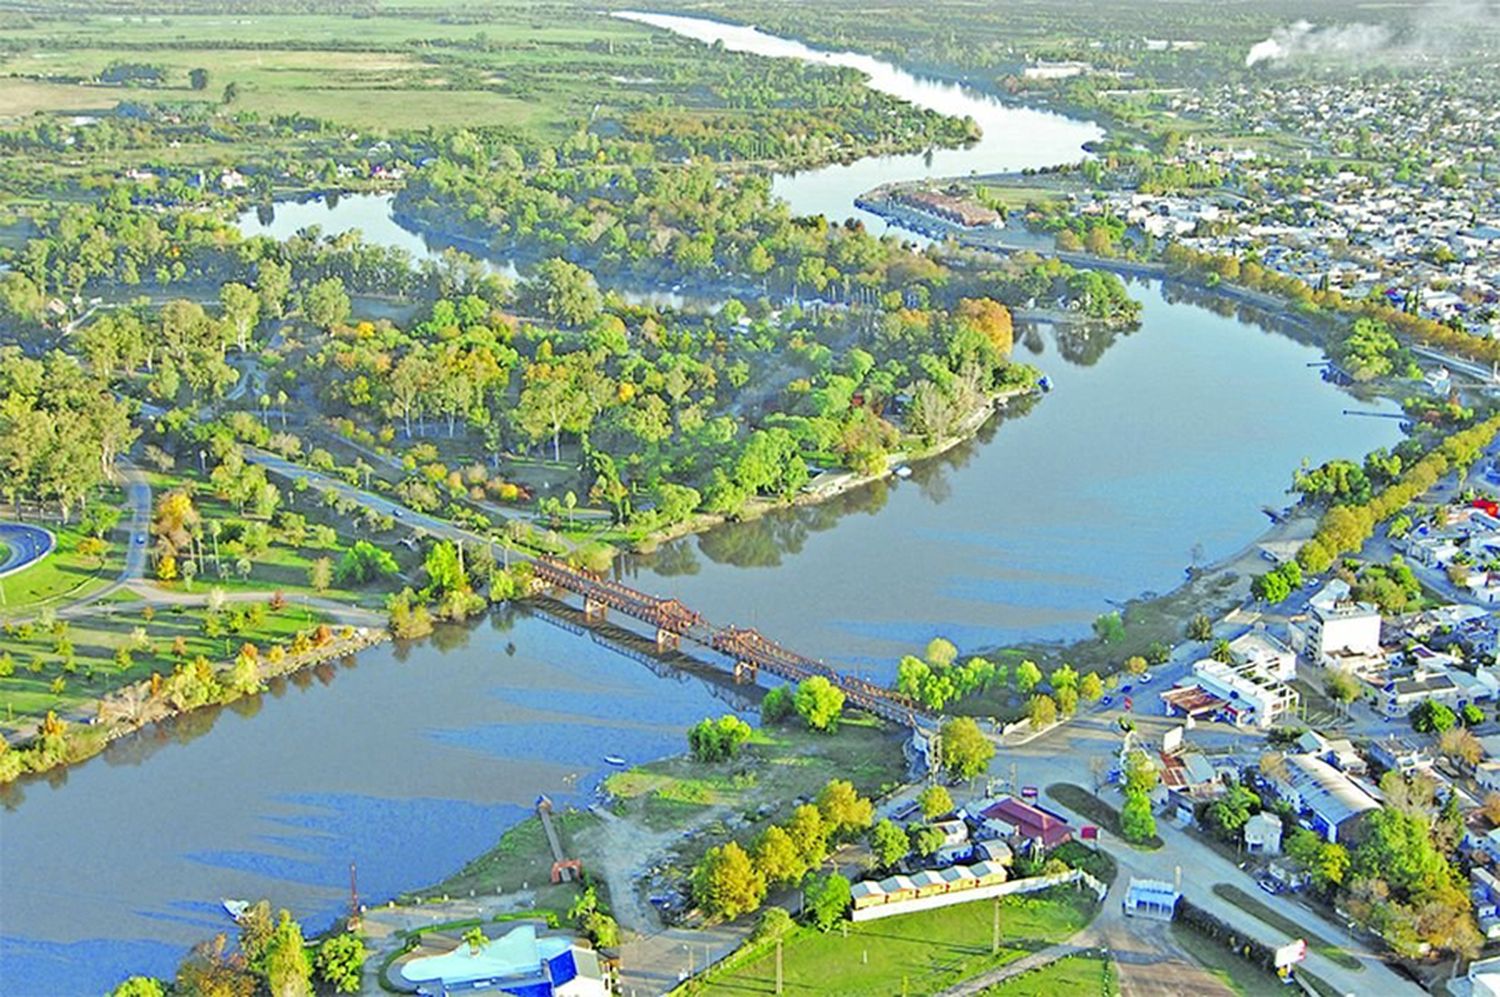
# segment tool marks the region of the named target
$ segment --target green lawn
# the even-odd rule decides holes
[[[783,945],[785,994],[857,995],[929,994],[1073,935],[1088,923],[1096,908],[1089,894],[1064,888],[1033,896],[1001,899],[1001,950],[991,955],[993,903],[985,901],[856,924],[824,934],[811,930],[800,930]],[[718,995],[767,994],[774,993],[775,951],[770,951],[707,982],[690,992]]]
[[[1109,960],[1098,954],[1079,954],[1062,959],[1038,970],[1006,981],[983,991],[983,997],[1101,997],[1112,997],[1119,992]]]
[[[1123,839],[1118,809],[1077,785],[1060,783],[1047,786],[1046,793],[1060,803]],[[1163,843],[1159,836],[1154,836],[1147,841],[1134,847],[1143,850],[1156,850],[1162,847]]]
[[[124,565],[124,557],[128,536],[122,528],[110,538],[102,562],[92,557],[83,557],[76,553],[76,545],[86,535],[76,525],[65,527],[47,523],[58,539],[54,552],[31,566],[0,580],[0,593],[4,593],[0,609],[0,620],[17,615],[30,615],[37,606],[79,597],[117,577]],[[106,496],[101,502],[114,501],[112,497]]]

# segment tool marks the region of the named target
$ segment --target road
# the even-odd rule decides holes
[[[1215,851],[1164,822],[1157,829],[1166,846],[1155,852],[1140,851],[1100,830],[1101,844],[1118,860],[1122,883],[1133,877],[1173,881],[1181,874],[1181,891],[1186,898],[1236,928],[1276,947],[1292,939],[1215,895],[1211,889],[1218,883],[1235,884],[1294,922],[1349,950],[1363,965],[1362,971],[1349,971],[1316,952],[1309,951],[1306,968],[1346,994],[1420,994],[1414,984],[1393,972],[1361,939],[1286,896],[1269,896],[1258,890],[1251,876]],[[1112,712],[1084,717],[1054,729],[1019,748],[1001,749],[992,763],[991,776],[1008,781],[1013,764],[1020,783],[1044,787],[1055,782],[1072,782],[1088,788],[1094,781],[1087,764],[1091,755],[1113,757],[1121,742],[1115,723],[1118,715]],[[1175,723],[1164,717],[1134,715],[1142,743],[1158,742],[1162,733]],[[1049,805],[1077,823],[1089,822],[1049,797]],[[1126,924],[1132,931],[1137,922],[1131,918]],[[1105,903],[1118,903],[1112,895]],[[1121,933],[1111,928],[1110,936]]]
[[[59,616],[73,617],[83,614],[96,604],[144,577],[149,550],[149,530],[152,512],[152,490],[143,472],[133,464],[121,462],[125,481],[126,499],[130,512],[127,524],[128,533],[125,563],[119,575],[104,587],[68,603],[59,609]]]

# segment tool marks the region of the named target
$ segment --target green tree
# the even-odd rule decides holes
[[[958,652],[956,646],[946,639],[941,637],[937,637],[929,642],[925,650],[924,657],[927,662],[943,667],[951,666],[957,660]]]
[[[809,921],[821,931],[827,932],[843,917],[851,902],[851,887],[848,879],[836,872],[817,880],[808,886],[805,892],[805,908]]]
[[[1156,835],[1156,825],[1149,798],[1144,792],[1127,792],[1120,816],[1122,834],[1126,840],[1135,843],[1144,843]]]
[[[1029,660],[1024,660],[1016,667],[1016,686],[1018,691],[1024,695],[1033,691],[1041,681],[1042,673],[1039,667],[1033,662]]]
[[[860,796],[850,781],[833,779],[826,785],[817,798],[817,806],[834,838],[846,838],[870,828],[873,818],[873,804],[869,799]]]
[[[740,845],[732,841],[724,845],[710,848],[692,873],[692,887],[695,900],[710,919],[717,920],[730,920],[758,909],[765,895],[766,882],[753,865],[748,855]]]
[[[748,723],[729,713],[716,720],[706,718],[689,729],[687,735],[691,753],[696,760],[708,763],[724,761],[737,757],[740,748],[751,736],[752,730]]]
[[[1064,689],[1076,689],[1079,681],[1079,676],[1076,670],[1070,664],[1063,664],[1053,671],[1049,679],[1051,687],[1054,692],[1059,692]]]
[[[785,826],[788,834],[797,846],[806,866],[814,867],[822,863],[828,852],[828,842],[831,832],[820,810],[814,804],[804,804],[795,808]]]
[[[823,676],[813,676],[799,683],[793,698],[794,708],[812,730],[826,732],[835,730],[846,699],[844,693]]]
[[[779,686],[768,691],[762,701],[761,706],[761,714],[762,722],[768,724],[777,723],[793,713],[795,708],[792,701],[792,694],[786,686]]]
[[[800,880],[808,868],[806,858],[786,830],[776,825],[770,825],[759,835],[752,846],[751,855],[754,866],[769,886],[779,886],[791,884]]]
[[[156,978],[140,976],[132,976],[127,979],[111,992],[111,997],[165,997],[165,988],[162,982]]]
[[[1450,707],[1433,699],[1426,699],[1413,708],[1410,715],[1410,722],[1414,731],[1421,733],[1441,733],[1454,727],[1458,721],[1458,717]]]
[[[1213,638],[1213,626],[1212,621],[1206,614],[1199,612],[1192,617],[1188,624],[1186,633],[1189,639],[1200,641],[1207,641]]]
[[[910,831],[911,849],[916,855],[925,858],[934,854],[942,847],[946,840],[945,834],[937,828],[930,825],[919,825]]]
[[[361,985],[362,968],[368,952],[360,936],[352,932],[343,932],[326,938],[320,945],[315,961],[315,965],[319,979],[338,993],[357,993]]]
[[[200,67],[189,70],[189,83],[192,90],[201,92],[208,88],[210,81],[210,73],[208,69]]]
[[[313,991],[311,981],[312,969],[300,926],[286,910],[282,910],[275,929],[265,945],[262,959],[264,978],[272,997],[311,997]]]
[[[424,560],[424,567],[430,579],[434,593],[440,595],[452,592],[468,592],[470,587],[460,548],[452,541],[445,540],[434,544],[429,549]]]
[[[560,258],[553,258],[541,263],[527,288],[534,307],[549,319],[576,327],[589,324],[598,317],[603,302],[595,279],[591,273]]]
[[[1122,768],[1122,789],[1127,794],[1147,794],[1157,785],[1160,779],[1159,771],[1149,755],[1145,751],[1137,749],[1129,752],[1124,758]]]
[[[308,571],[309,585],[319,594],[327,592],[333,582],[334,570],[332,559],[324,555],[314,560],[309,564]]]
[[[1044,694],[1036,694],[1031,697],[1026,706],[1026,715],[1035,730],[1039,730],[1057,722],[1059,711],[1057,703],[1051,696]]]
[[[1345,669],[1329,668],[1325,673],[1323,684],[1325,693],[1334,701],[1346,707],[1358,697],[1359,689],[1359,681],[1352,673]]]
[[[475,925],[464,932],[462,939],[468,946],[471,955],[477,955],[485,948],[489,941],[482,927]]]
[[[870,840],[871,849],[877,868],[888,869],[894,866],[906,855],[910,848],[910,841],[903,829],[888,818],[877,823],[871,831]]]
[[[1090,703],[1098,701],[1103,696],[1103,683],[1097,673],[1089,672],[1081,678],[1079,686],[1079,694],[1081,699]]]
[[[396,574],[400,567],[391,554],[364,540],[358,540],[346,551],[337,566],[336,579],[340,585],[362,585],[374,580]]]
[[[977,777],[986,770],[995,753],[995,748],[992,742],[984,736],[977,723],[972,717],[958,717],[949,720],[942,725],[939,737],[943,768],[954,778],[965,780]]]
[[[950,793],[944,786],[935,784],[925,788],[916,798],[925,819],[932,820],[953,810],[954,804]]]

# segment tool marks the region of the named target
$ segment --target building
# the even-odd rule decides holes
[[[1253,629],[1232,641],[1228,647],[1235,662],[1244,665],[1255,665],[1262,674],[1281,682],[1289,682],[1296,678],[1296,653],[1286,644],[1262,629]]]
[[[934,860],[940,864],[949,864],[968,858],[972,850],[972,846],[969,837],[968,827],[963,820],[955,819],[934,822],[931,826],[944,834],[943,843],[934,854]]]
[[[1174,919],[1176,907],[1181,895],[1173,885],[1164,881],[1131,878],[1121,909],[1126,915],[1139,916],[1168,921]]]
[[[1281,819],[1273,813],[1263,811],[1250,817],[1243,829],[1245,850],[1250,854],[1280,855],[1283,828]]]
[[[1074,830],[1064,819],[1050,812],[1012,797],[1008,797],[982,811],[980,815],[988,827],[998,832],[1002,838],[1014,838],[1031,846],[1048,850],[1072,839]]]
[[[1309,601],[1307,617],[1291,628],[1292,646],[1315,664],[1328,665],[1332,655],[1343,652],[1362,654],[1379,653],[1381,617],[1377,606],[1353,600],[1349,585],[1341,579],[1332,579]]]
[[[1270,727],[1287,714],[1294,713],[1299,702],[1299,694],[1282,680],[1266,672],[1259,661],[1229,664],[1212,659],[1204,659],[1194,664],[1192,675],[1181,685],[1161,694],[1167,715],[1199,716],[1207,714],[1242,727]]]
[[[606,997],[610,992],[596,953],[564,935],[539,935],[536,923],[524,922],[476,949],[460,939],[447,952],[427,954],[420,948],[400,963],[399,977],[419,993],[441,997],[456,993],[494,992],[529,997]]]
[[[1313,830],[1330,842],[1336,842],[1347,835],[1360,816],[1379,807],[1377,800],[1351,777],[1315,756],[1303,754],[1285,755],[1286,774],[1273,780],[1280,795],[1298,812],[1307,816]]]
[[[1451,707],[1458,707],[1461,697],[1459,684],[1445,671],[1417,671],[1409,677],[1391,680],[1381,688],[1378,698],[1379,707],[1385,719],[1396,719],[1407,716],[1419,703],[1430,699]]]

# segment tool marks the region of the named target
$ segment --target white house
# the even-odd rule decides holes
[[[1296,678],[1296,653],[1286,644],[1262,629],[1253,629],[1232,641],[1228,647],[1236,662],[1246,665],[1254,665],[1264,674],[1279,681],[1288,682]]]
[[[1243,829],[1243,835],[1246,852],[1253,854],[1280,855],[1283,827],[1281,819],[1273,813],[1263,811],[1254,815],[1248,820]]]

